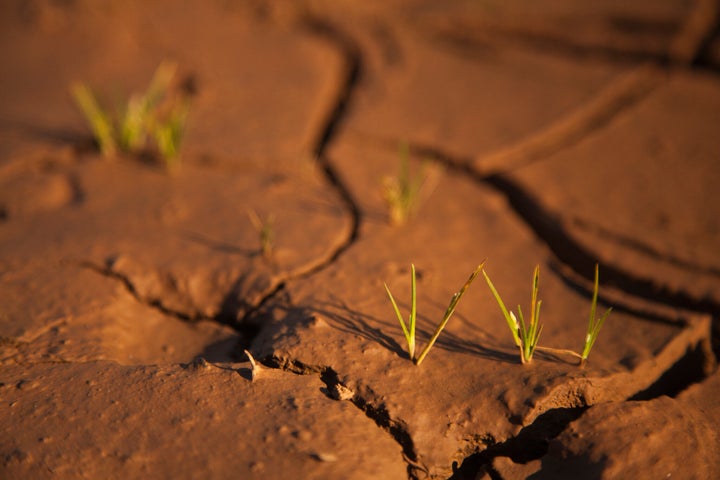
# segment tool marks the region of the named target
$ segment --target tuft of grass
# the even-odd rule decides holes
[[[400,150],[400,169],[397,177],[386,177],[383,182],[383,195],[389,209],[390,223],[396,226],[406,224],[416,212],[422,196],[423,191],[428,190],[428,180],[432,179],[426,164],[422,163],[420,171],[416,176],[411,175],[409,157],[409,146],[401,143]]]
[[[263,258],[267,261],[272,261],[274,253],[274,242],[275,238],[274,219],[274,215],[269,215],[261,220],[257,213],[250,208],[247,213],[250,221],[258,234],[261,251]]]
[[[145,92],[131,95],[125,107],[114,115],[103,109],[89,87],[82,83],[77,83],[71,86],[71,92],[77,104],[90,126],[102,154],[107,157],[114,156],[118,151],[136,154],[144,152],[151,138],[158,154],[168,169],[176,166],[189,107],[189,102],[185,95],[173,94],[170,89],[178,66],[173,62],[164,61],[160,64],[154,74],[148,88]]]
[[[585,363],[603,325],[613,308],[609,308],[601,317],[597,318],[597,304],[599,288],[599,267],[597,263],[595,267],[594,287],[589,318],[588,327],[583,350],[581,355],[580,366],[584,366]]]
[[[518,314],[519,320],[512,311],[508,311],[497,290],[483,268],[483,274],[489,287],[499,306],[511,331],[517,347],[519,347],[522,364],[526,364],[531,363],[533,355],[538,345],[539,338],[542,331],[542,326],[539,321],[540,308],[543,301],[538,299],[539,283],[539,264],[534,269],[532,288],[530,311],[530,320],[526,324],[520,305],[518,305]]]
[[[460,300],[479,273],[482,269],[485,262],[485,259],[472,273],[460,290],[454,294],[442,318],[430,339],[417,358],[415,358],[416,340],[415,336],[417,311],[416,304],[416,277],[415,266],[411,264],[411,295],[410,312],[407,323],[403,318],[398,306],[387,284],[383,284],[387,293],[404,334],[408,348],[408,353],[409,357],[416,365],[420,365],[453,315]]]

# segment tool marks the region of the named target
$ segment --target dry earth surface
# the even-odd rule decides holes
[[[0,478],[517,479],[720,478],[720,376],[715,369],[720,340],[720,5],[716,0],[543,1],[213,1],[6,0],[0,8]],[[101,156],[68,91],[70,83],[84,80],[109,101],[145,87],[157,64],[168,58],[178,62],[182,84],[193,94],[179,168],[169,172],[152,156]],[[418,267],[418,343],[425,345],[451,296],[485,258],[487,271],[510,306],[529,301],[532,269],[540,264],[542,347],[582,350],[596,262],[600,265],[600,309],[614,307],[584,368],[563,352],[539,350],[531,364],[523,365],[501,313],[481,277],[473,284],[422,366],[413,365],[382,283],[388,283],[403,310],[408,308],[410,263]],[[407,224],[393,225],[383,194],[383,180],[398,174],[401,144],[408,145],[411,172],[426,179],[417,210]],[[272,254],[266,256],[248,211],[273,220]]]

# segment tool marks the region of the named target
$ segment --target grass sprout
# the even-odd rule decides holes
[[[384,286],[404,334],[408,348],[408,353],[409,357],[416,365],[420,365],[453,315],[460,300],[479,273],[482,269],[485,262],[484,260],[472,273],[460,290],[454,294],[446,310],[442,319],[439,323],[430,339],[417,358],[415,358],[416,340],[415,336],[417,311],[416,302],[417,298],[416,291],[416,275],[415,266],[411,264],[411,294],[410,313],[406,323],[395,300],[386,283]]]
[[[384,197],[389,209],[390,220],[393,225],[398,226],[405,224],[416,212],[424,192],[432,191],[430,180],[435,178],[428,169],[427,163],[423,163],[417,176],[412,176],[410,171],[409,148],[408,144],[401,144],[400,149],[400,169],[397,177],[386,177],[383,182]]]
[[[613,308],[609,308],[601,317],[597,318],[597,305],[599,286],[599,267],[596,263],[595,269],[594,286],[587,332],[584,347],[581,356],[580,365],[583,367],[603,325]]]
[[[251,223],[258,233],[262,256],[268,261],[272,260],[274,253],[274,242],[275,238],[274,219],[274,215],[268,215],[262,220],[254,210],[249,209],[247,213]]]
[[[411,309],[407,323],[406,323],[392,294],[387,284],[384,284],[388,296],[391,302],[396,315],[400,324],[407,343],[409,358],[414,361],[415,355],[415,342],[416,320],[416,315],[417,311],[416,306],[416,272],[414,264],[411,264]]]
[[[444,314],[443,318],[436,328],[435,332],[423,350],[418,357],[415,363],[419,366],[447,324],[450,318],[454,313],[458,303],[469,287],[483,268],[485,261],[482,261],[471,274],[468,279],[459,291],[454,294]]]
[[[531,363],[533,355],[538,345],[539,338],[542,331],[542,326],[539,321],[539,317],[542,301],[538,299],[539,281],[539,264],[534,269],[532,288],[530,311],[530,318],[527,324],[519,304],[517,317],[512,311],[508,311],[497,290],[483,268],[483,274],[489,287],[499,306],[511,331],[516,344],[520,351],[521,360],[522,364],[526,364]]]
[[[116,154],[117,150],[117,145],[115,137],[114,127],[109,115],[100,107],[91,90],[84,84],[77,83],[71,86],[71,92],[76,103],[85,117],[90,126],[101,152],[105,156],[112,156]]]
[[[155,138],[158,150],[162,158],[164,158],[166,163],[169,168],[173,168],[177,166],[179,155],[179,150],[188,113],[189,105],[186,100],[173,107],[165,122],[160,122],[151,129]]]
[[[122,111],[113,115],[102,107],[89,87],[82,83],[77,83],[71,86],[71,92],[78,106],[92,130],[93,134],[103,156],[110,157],[115,155],[118,151],[136,154],[142,153],[148,146],[149,140],[153,139],[155,149],[168,169],[176,166],[182,137],[189,107],[189,102],[186,96],[172,92],[172,83],[178,66],[173,62],[165,61],[160,64],[153,76],[149,86],[145,92],[131,95]]]

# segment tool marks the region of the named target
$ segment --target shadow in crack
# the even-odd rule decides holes
[[[580,417],[587,408],[556,408],[548,411],[538,416],[533,423],[525,427],[514,437],[500,443],[470,441],[466,449],[469,453],[461,463],[453,465],[453,474],[449,480],[467,480],[479,478],[487,478],[483,475],[487,474],[492,478],[502,478],[495,470],[492,465],[494,457],[508,457],[515,463],[527,463],[533,460],[544,458],[548,451],[550,441],[556,437],[573,421]],[[550,477],[544,476],[536,478],[598,478],[591,473],[596,471],[591,464],[586,463],[587,470],[580,470],[581,474],[576,476]]]
[[[551,211],[529,192],[509,176],[497,175],[481,178],[476,179],[492,187],[505,196],[512,208],[535,233],[538,237],[544,241],[558,260],[568,266],[579,275],[591,281],[597,257],[596,253],[579,242],[565,229],[564,223],[557,213]],[[652,278],[635,276],[621,267],[600,261],[600,267],[605,283],[642,299],[658,302],[671,306],[702,312],[713,313],[720,311],[720,305],[712,298],[697,298],[682,289],[676,290],[658,283]]]
[[[527,480],[554,480],[560,478],[580,478],[590,480],[594,480],[602,478],[606,463],[605,459],[592,461],[589,454],[569,457],[558,458],[547,456],[541,460],[542,466],[540,471],[529,476]]]
[[[259,329],[261,325],[254,319],[258,310],[283,287],[282,283],[274,285],[271,277],[251,270],[238,276],[222,299],[218,313],[213,317],[214,321],[230,326],[241,333],[245,329],[249,329],[256,333],[254,329]]]
[[[243,361],[247,359],[243,351],[249,343],[248,339],[241,336],[240,338],[226,338],[207,345],[201,353],[197,357],[202,358],[211,363],[219,363]]]
[[[720,278],[720,269],[712,266],[702,265],[683,258],[681,256],[671,252],[664,252],[639,238],[602,226],[600,223],[595,222],[575,216],[568,216],[567,223],[601,238],[643,255],[651,260],[663,263],[699,274],[712,276]]]

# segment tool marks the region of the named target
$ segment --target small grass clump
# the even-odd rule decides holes
[[[597,263],[595,266],[594,285],[592,300],[587,332],[585,339],[585,342],[580,361],[580,366],[584,366],[591,350],[605,321],[612,310],[610,307],[600,318],[596,318],[597,310],[597,304],[599,288],[599,267]]]
[[[539,338],[542,331],[542,326],[539,321],[540,308],[542,303],[538,298],[539,282],[539,264],[534,269],[532,288],[530,311],[530,321],[526,324],[520,305],[518,305],[518,310],[519,322],[513,311],[508,311],[498,292],[483,268],[483,274],[489,287],[499,306],[503,314],[510,329],[516,344],[519,347],[522,364],[526,364],[531,363],[533,355],[538,345]]]
[[[430,190],[429,181],[434,177],[428,168],[427,163],[423,163],[417,175],[413,176],[410,171],[409,148],[408,144],[401,144],[400,149],[400,169],[397,177],[385,177],[383,184],[383,195],[389,210],[390,222],[397,227],[408,222],[416,212],[421,200],[422,194]]]
[[[416,304],[416,277],[415,266],[411,264],[411,291],[410,314],[406,323],[392,294],[385,283],[385,289],[395,312],[404,334],[408,348],[409,357],[416,365],[420,365],[429,352],[432,347],[452,316],[460,300],[479,273],[482,269],[485,262],[484,260],[473,272],[466,282],[458,292],[454,294],[441,320],[427,344],[417,358],[415,356],[416,340],[415,336],[417,311]]]
[[[257,232],[261,249],[261,254],[266,261],[272,261],[274,254],[274,242],[275,238],[274,217],[271,213],[262,220],[255,211],[250,209],[248,212],[248,216],[253,226]]]
[[[535,350],[540,350],[555,353],[570,355],[580,359],[580,367],[584,366],[591,350],[605,321],[613,308],[608,309],[601,317],[597,318],[597,305],[599,286],[599,268],[596,263],[594,286],[587,332],[584,347],[581,354],[572,350],[538,346],[539,337],[542,331],[542,326],[539,321],[540,306],[542,302],[538,299],[539,281],[539,265],[535,267],[533,278],[530,321],[526,324],[519,304],[518,309],[519,322],[512,311],[508,311],[498,292],[484,269],[483,274],[492,293],[501,309],[516,344],[520,348],[521,362],[525,364],[530,363]]]
[[[110,158],[120,152],[139,154],[147,151],[150,138],[154,141],[154,148],[169,170],[177,165],[180,146],[188,112],[189,102],[187,95],[171,92],[172,82],[178,66],[172,62],[163,62],[156,70],[148,88],[144,93],[132,95],[123,109],[114,115],[102,107],[89,87],[83,83],[78,83],[71,86],[71,92],[76,103],[89,124],[102,155]]]

